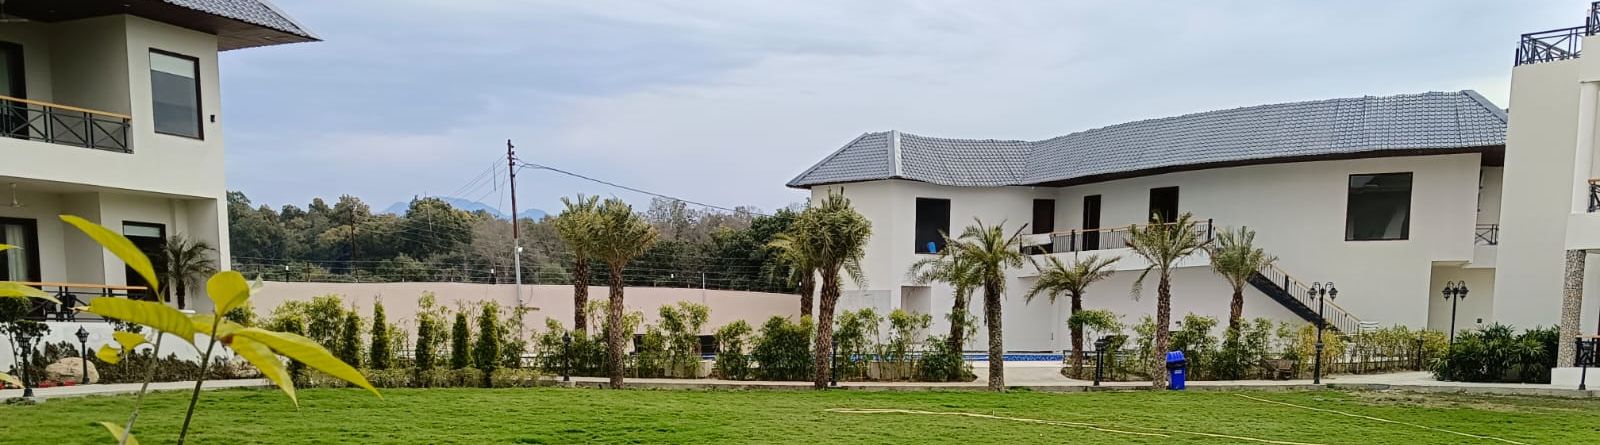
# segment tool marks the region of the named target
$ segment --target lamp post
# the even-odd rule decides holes
[[[1100,386],[1103,377],[1104,361],[1104,356],[1106,348],[1110,345],[1111,341],[1110,336],[1105,336],[1096,340],[1093,344],[1096,349],[1096,367],[1094,377],[1093,386]]]
[[[1444,299],[1451,302],[1452,308],[1450,320],[1450,332],[1449,336],[1450,342],[1452,345],[1456,328],[1457,308],[1459,301],[1466,298],[1469,291],[1464,281],[1459,281],[1447,282],[1442,292]]]
[[[89,334],[82,325],[75,333],[80,342],[80,356],[82,367],[82,372],[79,384],[86,384],[90,383],[88,371],[88,350],[86,344]]]
[[[1338,292],[1331,280],[1325,284],[1319,282],[1313,284],[1309,291],[1310,297],[1318,301],[1317,315],[1317,333],[1315,347],[1314,370],[1314,384],[1320,385],[1320,380],[1322,373],[1322,359],[1324,348],[1323,332],[1326,327],[1326,321],[1324,313],[1326,300],[1331,298],[1336,299]]]
[[[33,386],[29,363],[31,361],[32,351],[30,343],[33,339],[27,332],[18,332],[17,337],[22,357],[21,364],[22,368],[23,398],[29,398],[34,397]]]
[[[831,353],[829,359],[829,373],[830,381],[829,386],[836,387],[838,386],[837,378],[838,374],[837,364],[838,346],[837,338],[833,338],[831,344]]]
[[[568,331],[562,335],[563,349],[563,382],[571,382],[571,349],[572,337]]]

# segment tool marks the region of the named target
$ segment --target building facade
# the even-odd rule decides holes
[[[30,282],[51,292],[65,292],[81,302],[97,294],[127,294],[154,299],[150,292],[123,286],[143,284],[114,256],[58,219],[59,214],[76,215],[123,233],[153,257],[167,239],[177,236],[208,243],[220,269],[229,267],[218,56],[221,51],[316,40],[314,36],[264,0],[142,1],[126,2],[56,2],[48,0],[8,0],[0,17],[0,242],[21,247],[0,254],[0,279]],[[185,308],[206,310],[210,303],[200,288],[191,291]]]
[[[1449,330],[1451,306],[1439,296],[1445,282],[1465,281],[1473,293],[1455,309],[1458,330],[1494,322],[1495,277],[1507,119],[1506,112],[1471,90],[1263,105],[1127,123],[1040,141],[935,138],[894,131],[863,134],[794,179],[789,186],[810,189],[814,200],[840,192],[874,224],[864,263],[865,283],[848,284],[841,308],[869,307],[932,314],[941,333],[954,298],[948,286],[916,284],[908,275],[911,264],[942,249],[941,233],[957,233],[978,220],[1025,232],[1028,257],[1055,256],[1068,263],[1093,255],[1118,257],[1113,277],[1090,287],[1084,307],[1113,310],[1131,325],[1155,309],[1153,282],[1140,295],[1130,295],[1133,282],[1146,263],[1126,249],[1127,226],[1188,212],[1200,221],[1201,237],[1243,226],[1257,232],[1256,244],[1279,258],[1275,268],[1263,270],[1246,290],[1245,316],[1304,322],[1317,317],[1304,291],[1314,282],[1334,282],[1341,293],[1326,310],[1331,324],[1347,331],[1387,324]],[[1067,302],[1022,299],[1037,277],[1034,265],[1011,271],[1003,309],[1007,350],[1056,352],[1069,347],[1066,334]],[[1174,320],[1190,313],[1226,319],[1232,287],[1211,271],[1204,253],[1183,261],[1173,274]],[[966,347],[980,350],[985,342],[982,329]]]

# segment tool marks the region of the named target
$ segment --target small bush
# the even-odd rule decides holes
[[[958,348],[950,348],[944,337],[931,337],[925,343],[925,349],[917,369],[917,380],[928,382],[943,382],[972,381],[975,377],[971,370],[971,366],[964,358],[962,351]]]
[[[499,322],[499,307],[497,303],[490,301],[483,304],[478,322],[478,340],[473,349],[473,362],[476,368],[483,372],[483,384],[486,388],[492,385],[491,379],[494,372],[502,362],[500,338],[504,329]]]
[[[451,354],[450,369],[461,369],[469,367],[471,363],[470,342],[470,330],[467,313],[463,311],[456,311],[451,337]]]
[[[1456,340],[1443,358],[1435,363],[1433,370],[1436,377],[1443,380],[1478,382],[1501,382],[1546,383],[1550,382],[1550,369],[1554,367],[1559,344],[1559,331],[1555,328],[1536,328],[1517,334],[1511,326],[1496,323],[1480,330],[1466,331],[1458,334]]]
[[[801,381],[811,380],[814,366],[814,359],[811,349],[811,340],[814,326],[810,317],[802,317],[799,322],[792,322],[783,317],[775,316],[764,323],[751,354],[759,367],[755,375],[764,380]]]
[[[737,320],[718,329],[715,336],[718,346],[718,351],[714,371],[719,378],[733,380],[745,380],[751,376],[750,358],[746,350],[749,337],[752,332],[751,326],[743,320]]]
[[[390,340],[391,327],[387,323],[383,305],[380,300],[374,302],[368,366],[376,370],[388,369],[392,363],[392,348]]]

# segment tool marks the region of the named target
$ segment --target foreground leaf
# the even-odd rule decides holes
[[[194,340],[194,326],[190,319],[184,314],[164,304],[156,302],[130,300],[121,298],[95,298],[84,311],[102,316],[144,325],[160,331],[178,336],[193,344]]]
[[[95,354],[98,359],[109,364],[116,364],[120,362],[121,356],[121,350],[112,347],[108,344],[104,344],[98,349]]]
[[[192,323],[197,334],[214,332],[212,324],[216,321],[216,316],[212,314],[194,314],[189,316]],[[226,344],[232,341],[231,338],[236,332],[244,328],[244,326],[224,319],[220,326],[216,326],[215,335],[216,338]]]
[[[160,289],[159,283],[152,264],[148,257],[124,236],[97,224],[73,215],[60,215],[60,219],[74,226],[119,258],[143,277],[153,290]]]
[[[13,297],[34,298],[48,301],[57,304],[62,303],[51,295],[39,289],[16,282],[7,282],[0,282],[0,297]]]
[[[231,310],[245,303],[248,299],[252,289],[250,284],[239,272],[230,270],[214,274],[207,282],[207,290],[210,298],[214,304],[216,314],[226,314]]]
[[[257,328],[245,328],[235,333],[234,342],[239,341],[240,337],[258,341],[266,345],[279,354],[302,363],[314,369],[368,390],[381,398],[382,396],[359,371],[337,358],[322,346],[311,339],[294,334],[276,332]]]
[[[245,336],[238,336],[233,339],[231,346],[235,352],[257,367],[261,371],[262,375],[273,382],[289,397],[297,408],[298,402],[293,381],[286,367],[278,355],[271,350],[267,345]]]
[[[149,339],[142,334],[138,333],[123,331],[117,331],[113,333],[113,339],[121,346],[122,350],[131,352],[137,347],[146,343],[150,343]]]
[[[0,243],[0,252],[13,248],[15,248],[16,247],[11,245]]]
[[[111,422],[97,422],[107,429],[117,439],[119,443],[124,443],[124,437],[126,435],[125,443],[128,445],[139,445],[137,439],[126,433],[121,425]]]
[[[7,383],[15,386],[20,388],[24,386],[22,382],[16,377],[9,374],[4,373],[0,373],[0,382]]]

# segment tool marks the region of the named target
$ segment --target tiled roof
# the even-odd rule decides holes
[[[311,39],[317,39],[314,35],[294,21],[266,0],[162,0],[166,3],[214,15],[244,22]]]
[[[1095,176],[1198,165],[1317,156],[1347,155],[1402,150],[1444,150],[1505,145],[1506,113],[1471,90],[1376,97],[1362,97],[1244,107],[1119,124],[1040,141],[934,138],[894,131],[863,134],[788,183],[792,187],[897,178],[954,186],[995,186],[1039,184]]]

